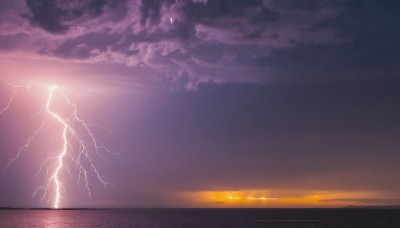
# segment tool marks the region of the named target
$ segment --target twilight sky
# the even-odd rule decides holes
[[[400,118],[400,28],[400,2],[396,0],[133,0],[2,0],[0,6],[0,112],[10,104],[8,110],[0,113],[0,164],[1,170],[45,121],[45,125],[27,150],[0,175],[0,206],[23,207],[50,207],[52,200],[31,195],[43,182],[43,177],[34,177],[42,162],[60,153],[60,125],[42,111],[52,85],[57,84],[79,108],[77,115],[86,121],[104,126],[90,125],[96,137],[113,151],[124,150],[117,155],[107,154],[104,159],[97,156],[94,162],[105,179],[115,185],[104,188],[89,169],[91,197],[87,194],[85,185],[77,185],[78,174],[72,163],[63,169],[60,175],[63,183],[62,207],[324,207],[354,205],[400,205]],[[65,117],[72,113],[71,106],[58,93],[52,106]],[[53,173],[55,165],[48,169]]]

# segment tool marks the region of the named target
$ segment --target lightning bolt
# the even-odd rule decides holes
[[[59,178],[59,174],[63,167],[63,162],[64,158],[67,154],[68,148],[68,142],[67,133],[70,128],[71,128],[65,120],[63,119],[57,114],[52,111],[51,112],[50,106],[53,99],[54,93],[54,92],[58,87],[59,86],[55,85],[51,87],[47,101],[46,106],[46,111],[57,121],[63,126],[62,136],[63,138],[63,148],[61,152],[58,157],[58,165],[54,173],[50,179],[50,181],[54,181],[56,188],[54,206],[54,208],[59,208],[60,200],[60,194],[61,184]]]
[[[77,183],[81,184],[82,180],[89,196],[91,196],[90,181],[90,174],[94,175],[97,179],[105,187],[108,185],[113,186],[110,182],[106,181],[94,164],[94,155],[104,159],[106,157],[100,152],[101,150],[113,154],[119,154],[121,151],[114,153],[110,150],[100,141],[96,138],[94,133],[90,127],[98,127],[104,130],[111,131],[98,124],[87,123],[78,116],[78,106],[72,102],[62,88],[57,85],[54,85],[49,88],[48,94],[42,107],[39,113],[35,114],[32,118],[42,114],[43,110],[50,119],[43,122],[39,128],[29,137],[24,145],[20,147],[16,155],[4,167],[3,172],[16,160],[20,158],[21,154],[29,148],[36,138],[44,129],[47,123],[51,120],[61,126],[61,141],[62,147],[56,154],[49,157],[42,162],[35,177],[39,177],[42,173],[44,181],[42,185],[36,188],[33,194],[34,197],[41,193],[43,199],[47,199],[48,202],[53,201],[52,206],[56,209],[60,208],[63,197],[62,193],[65,188],[62,179],[63,173],[68,172],[71,176],[69,161],[77,168],[78,172]],[[53,108],[56,98],[61,99],[65,104],[72,108],[72,114],[65,118],[59,111]],[[29,90],[30,86],[26,84],[23,86],[18,86],[11,83],[6,80],[2,79],[7,84],[15,88],[14,92],[6,106],[0,111],[0,115],[9,110],[17,94],[17,88],[24,88]],[[52,197],[48,192],[53,190]],[[78,149],[74,149],[76,145]]]
[[[0,115],[7,111],[10,107],[14,100],[14,98],[17,94],[17,90],[16,92],[15,90],[9,101],[7,105],[1,110],[0,111]]]
[[[30,87],[29,86],[25,86],[15,85],[10,82],[9,81],[5,79],[0,77],[0,81],[1,80],[5,83],[13,88],[14,88],[14,90],[13,94],[9,100],[9,101],[5,107],[0,110],[0,115],[7,111],[8,111],[8,110],[13,102],[14,102],[14,99],[17,94],[17,89],[20,88],[27,88],[29,91]]]

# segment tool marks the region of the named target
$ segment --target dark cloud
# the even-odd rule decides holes
[[[395,1],[382,2],[373,0],[361,1],[352,0],[328,1],[308,0],[304,1],[286,0],[281,1],[273,0],[230,1],[226,0],[147,0],[122,0],[118,1],[102,0],[68,1],[27,0],[30,22],[51,33],[64,33],[56,38],[41,34],[31,34],[31,36],[41,36],[30,41],[30,46],[37,46],[42,54],[85,63],[108,64],[119,66],[130,75],[145,68],[151,71],[151,77],[165,82],[173,87],[184,87],[194,90],[199,84],[207,82],[263,83],[273,80],[313,81],[318,80],[343,80],[381,75],[391,76],[396,75],[400,32],[393,28],[393,22],[400,18],[396,12],[400,5]]]
[[[121,28],[117,30],[99,23],[92,24],[91,31],[77,35],[71,34],[72,38],[67,37],[58,44],[55,49],[49,50],[48,54],[64,58],[75,59],[85,62],[119,64],[127,66],[133,70],[138,67],[146,67],[155,70],[162,81],[167,81],[181,85],[184,81],[187,89],[195,89],[200,82],[265,82],[275,77],[272,68],[260,63],[275,49],[284,49],[296,46],[296,43],[319,44],[325,45],[340,43],[346,41],[335,37],[335,30],[327,28],[319,29],[317,28],[329,18],[337,15],[339,11],[332,5],[327,4],[309,3],[303,6],[289,2],[282,4],[274,2],[267,3],[259,0],[245,1],[234,1],[216,0],[200,2],[193,1],[153,1],[131,1],[126,3],[129,13],[126,19],[116,24]],[[65,11],[52,2],[51,12],[64,11],[53,23],[62,26],[72,22],[67,19],[72,17],[78,25],[79,18],[100,15],[100,7],[95,8],[88,2],[75,9],[70,7]],[[293,5],[289,13],[283,10]],[[47,17],[45,13],[37,13],[42,16]],[[42,10],[48,9],[42,5]]]
[[[61,33],[67,31],[69,27],[86,20],[97,17],[106,11],[116,10],[124,16],[124,12],[121,9],[126,0],[75,0],[66,2],[57,0],[56,1],[50,0],[27,0],[27,5],[30,11],[29,18],[32,24],[38,26],[51,33]]]
[[[37,25],[50,32],[62,32],[66,30],[67,26],[63,25],[61,20],[62,16],[62,10],[56,7],[53,1],[46,1],[30,0],[26,2],[32,13],[31,20],[31,24]]]
[[[185,9],[185,10],[190,16],[194,21],[206,21],[210,19],[213,19],[229,17],[241,17],[245,15],[248,8],[254,7],[258,7],[262,6],[262,1],[258,0],[239,1],[219,0],[208,1],[206,4],[201,4],[189,3]]]
[[[158,24],[160,19],[161,4],[161,0],[150,0],[146,1],[142,1],[141,12],[142,12],[141,19],[141,23],[144,24],[145,24],[147,20],[150,20],[150,23],[154,24]]]
[[[0,4],[0,13],[5,11],[15,9],[13,8],[18,7],[19,3],[18,1],[1,1]]]
[[[66,58],[86,58],[90,57],[90,51],[97,49],[102,50],[106,50],[107,46],[117,43],[120,38],[119,34],[101,33],[92,33],[73,39],[69,39],[62,43],[55,49],[53,53],[58,56]]]
[[[400,38],[400,30],[396,29],[393,21],[400,21],[400,15],[396,13],[400,6],[397,1],[389,1],[385,2],[369,0],[370,1],[341,1],[340,6],[343,9],[337,17],[327,19],[321,25],[322,28],[332,28],[336,31],[338,37],[346,37],[350,39],[348,42],[331,45],[318,44],[318,45],[300,43],[289,49],[276,49],[273,54],[265,58],[259,58],[259,64],[264,65],[273,66],[276,71],[281,77],[282,80],[294,79],[296,81],[329,81],[354,79],[377,78],[384,78],[388,79],[398,77],[399,66],[397,61],[400,57],[400,45],[397,43]]]

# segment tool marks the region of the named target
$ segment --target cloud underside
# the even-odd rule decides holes
[[[318,65],[327,69],[338,69],[329,62],[338,61],[349,53],[336,53],[338,45],[344,50],[354,41],[354,34],[347,34],[342,30],[340,17],[347,19],[359,11],[351,7],[352,1],[339,1],[334,3],[326,0],[321,1],[269,0],[232,1],[224,0],[108,0],[72,0],[67,2],[59,0],[21,0],[11,3],[1,3],[0,19],[8,19],[0,23],[0,50],[7,52],[17,51],[26,51],[80,63],[113,65],[132,75],[139,71],[147,70],[155,79],[163,81],[174,87],[185,87],[189,89],[195,89],[199,83],[206,82],[223,83],[227,82],[244,83],[263,83],[291,74],[288,69],[292,69],[302,75],[318,75],[323,71],[314,67],[313,61],[317,61]],[[297,52],[299,47],[322,48],[324,54],[312,52],[307,56],[304,51]],[[337,74],[353,74],[357,69],[347,70],[341,66],[345,71]],[[296,57],[288,57],[286,53],[289,53]],[[296,65],[297,61],[306,68]]]
[[[275,77],[274,69],[265,61],[274,50],[291,48],[299,43],[316,45],[335,44],[347,42],[345,38],[339,37],[334,29],[321,27],[323,22],[339,14],[342,10],[326,1],[314,1],[303,6],[288,0],[283,2],[266,0],[238,1],[214,0],[164,0],[103,0],[99,1],[89,0],[80,1],[76,0],[66,2],[59,0],[26,0],[13,3],[5,3],[0,17],[16,19],[0,23],[2,29],[0,50],[7,51],[23,50],[74,62],[90,64],[105,64],[114,65],[134,74],[136,70],[149,69],[153,77],[176,87],[185,87],[189,89],[195,89],[199,83],[206,82],[222,83],[226,82],[263,83]]]

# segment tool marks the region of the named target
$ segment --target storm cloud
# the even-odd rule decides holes
[[[195,89],[201,83],[261,83],[293,77],[286,72],[289,67],[301,71],[310,68],[314,71],[320,71],[319,67],[311,62],[304,62],[311,57],[313,61],[326,61],[320,64],[328,64],[333,58],[344,58],[346,48],[353,45],[358,33],[351,33],[351,28],[344,28],[334,23],[340,23],[342,17],[353,17],[353,1],[293,1],[289,0],[281,1],[268,0],[234,1],[221,0],[199,1],[180,0],[176,1],[157,0],[145,1],[134,0],[70,1],[66,5],[65,1],[28,0],[15,7],[11,3],[1,14],[15,12],[18,16],[16,22],[2,21],[1,26],[8,29],[3,30],[0,39],[6,40],[13,36],[19,37],[12,41],[13,45],[1,44],[9,49],[21,49],[38,54],[86,64],[112,65],[123,70],[125,74],[134,76],[139,71],[147,71],[146,76],[175,88]],[[333,50],[333,54],[322,60],[318,56],[302,57],[301,47],[306,46],[319,49],[314,55],[324,55],[325,50]],[[281,67],[281,59],[293,61],[292,65]],[[297,61],[302,61],[304,66],[295,65]],[[373,15],[364,19],[374,21]],[[363,11],[372,10],[367,5]],[[372,1],[367,1],[371,4],[379,4]],[[307,71],[303,74],[313,74]],[[378,7],[390,7],[384,5]]]

